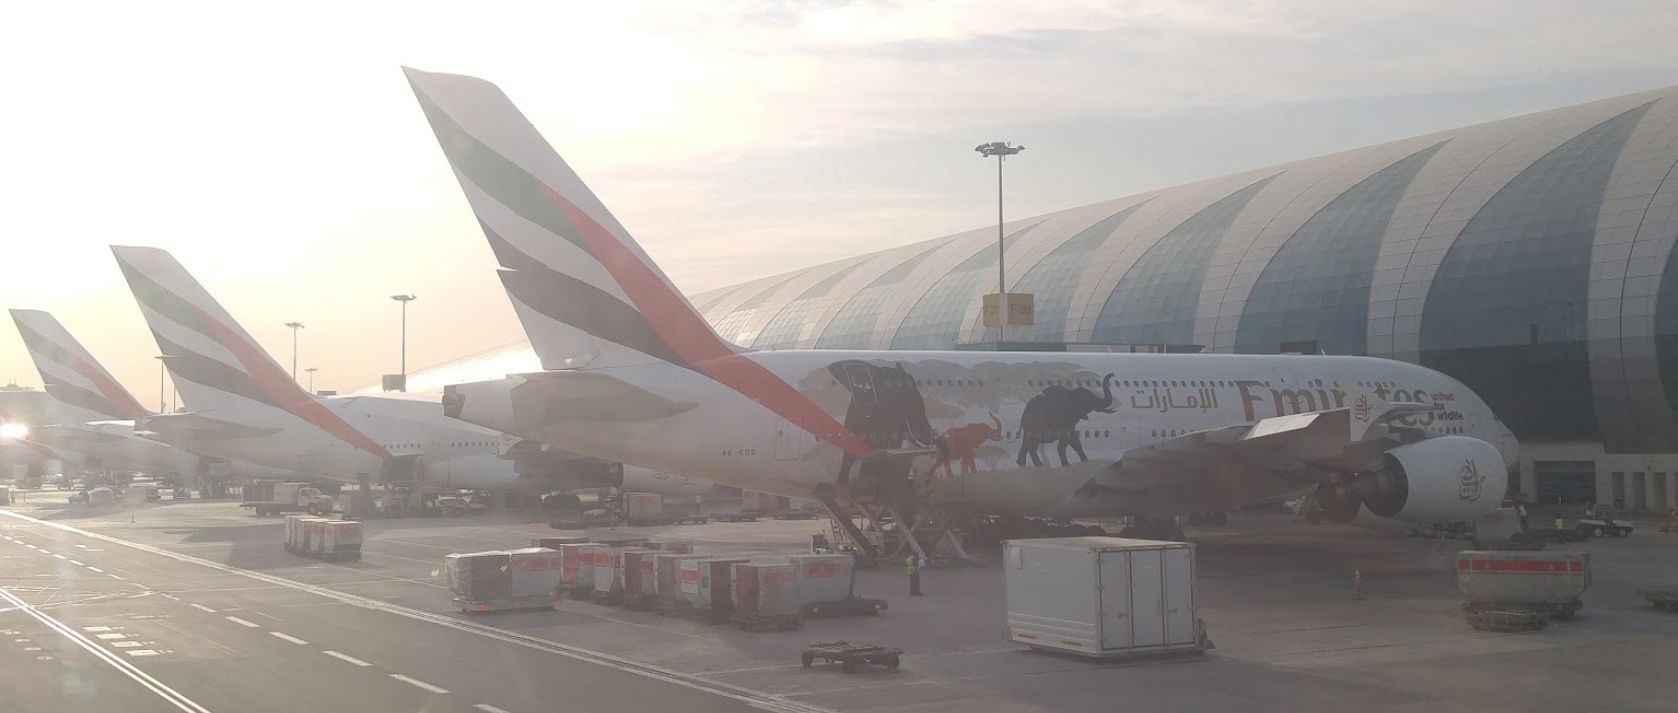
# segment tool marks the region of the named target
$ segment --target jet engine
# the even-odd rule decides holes
[[[1473,520],[1499,506],[1506,490],[1508,476],[1502,456],[1495,446],[1479,439],[1462,436],[1440,436],[1404,445],[1384,452],[1380,469],[1356,476],[1349,489],[1373,515],[1425,525]]]

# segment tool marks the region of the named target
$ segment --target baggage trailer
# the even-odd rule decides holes
[[[1189,543],[1093,536],[1005,541],[1004,560],[1007,628],[1009,640],[1039,650],[1069,653],[1096,658],[1198,656],[1211,647],[1197,612],[1195,546]]]
[[[637,568],[639,564],[638,553],[653,551],[639,547],[607,547],[602,550],[596,551],[593,570],[594,584],[592,595],[593,600],[604,604],[615,605],[624,603],[628,595],[627,591],[629,572],[624,555],[630,551],[638,556],[630,559]],[[639,578],[638,568],[635,577]]]
[[[355,561],[362,558],[363,525],[360,521],[318,519],[322,539],[314,549],[306,554],[310,556],[327,561]]]
[[[1678,587],[1653,587],[1649,588],[1640,588],[1636,591],[1636,595],[1652,608],[1659,611],[1678,612]]]
[[[603,555],[606,546],[595,543],[566,543],[554,548],[560,552],[561,564],[561,593],[574,598],[585,599],[591,597],[594,587],[594,569],[597,559]]]
[[[709,555],[701,555],[661,552],[654,557],[655,565],[655,608],[660,614],[671,616],[681,613],[683,609],[692,606],[683,594],[683,564],[690,560],[708,559]],[[693,574],[697,582],[697,568]]]
[[[873,615],[888,608],[883,600],[856,597],[854,590],[856,560],[851,554],[794,554],[787,557],[788,561],[795,566],[795,575],[801,606],[801,615],[808,616]]]
[[[1458,583],[1470,625],[1493,630],[1513,630],[1491,626],[1495,622],[1481,615],[1488,612],[1503,612],[1502,619],[1518,624],[1533,621],[1534,617],[1564,619],[1574,615],[1582,606],[1579,596],[1592,584],[1589,552],[1530,552],[1466,550],[1458,553],[1457,565]],[[1512,616],[1523,612],[1534,615],[1530,617]]]
[[[801,654],[801,665],[807,668],[812,666],[815,660],[819,659],[829,663],[840,663],[844,673],[853,673],[863,664],[880,665],[892,670],[898,670],[903,649],[883,647],[872,644],[859,644],[841,641],[815,643],[807,646]]]

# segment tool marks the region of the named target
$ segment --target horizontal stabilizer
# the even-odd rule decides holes
[[[514,414],[517,423],[539,426],[568,422],[612,423],[646,422],[670,417],[695,408],[696,404],[675,401],[602,372],[578,371],[552,371],[520,375],[515,377],[524,381],[512,391]]]
[[[196,413],[175,413],[148,417],[136,423],[136,434],[172,443],[182,440],[229,440],[255,438],[278,433],[278,428],[253,426],[216,418]]]

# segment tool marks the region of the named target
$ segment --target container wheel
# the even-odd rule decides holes
[[[809,653],[803,653],[801,656],[801,662],[802,666],[807,668],[812,666],[815,657]]]
[[[1593,526],[1591,529],[1591,536],[1596,537],[1603,537],[1605,534],[1604,528],[1600,526]]]
[[[897,670],[900,663],[900,658],[894,655],[887,659],[885,663],[886,667],[891,670]]]
[[[845,673],[852,673],[856,672],[858,665],[854,659],[846,659],[841,663],[842,669]]]

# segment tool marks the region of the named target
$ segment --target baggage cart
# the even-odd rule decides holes
[[[659,551],[651,548],[638,548],[622,552],[624,576],[624,605],[631,609],[642,610],[651,609],[656,599],[656,561]]]
[[[539,547],[517,549],[509,551],[510,592],[513,598],[545,598],[552,599],[558,597],[562,570],[561,553],[552,549]]]
[[[649,550],[637,547],[607,547],[596,552],[593,570],[594,578],[594,587],[591,597],[597,602],[613,605],[624,603],[626,595],[626,571],[624,553],[632,550],[637,553]]]
[[[841,641],[816,643],[806,646],[801,655],[801,665],[807,668],[811,667],[816,660],[822,660],[828,663],[839,663],[844,673],[854,673],[862,664],[879,665],[891,670],[899,669],[900,658],[904,651],[899,648]]]
[[[607,547],[593,543],[560,544],[556,549],[560,552],[561,568],[561,590],[565,595],[577,598],[588,598],[592,593],[594,586],[594,568],[596,560]]]
[[[684,560],[681,564],[681,597],[689,606],[683,610],[713,623],[727,621],[734,611],[732,592],[732,567],[736,564],[748,562],[748,558],[723,556],[709,559]]]

